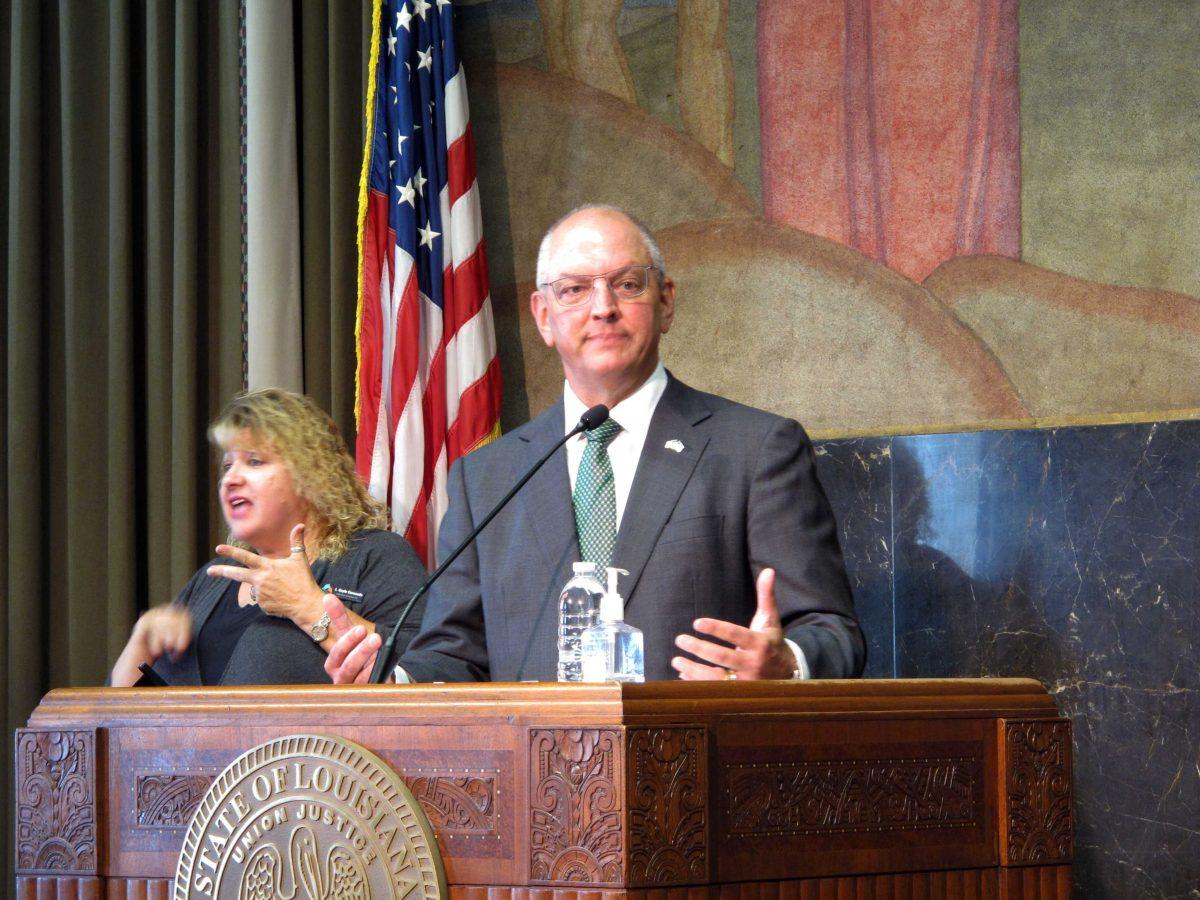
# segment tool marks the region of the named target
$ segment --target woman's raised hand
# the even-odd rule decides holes
[[[140,647],[143,661],[152,663],[164,654],[178,654],[187,648],[190,643],[192,634],[192,618],[186,608],[173,604],[152,608],[141,616],[135,625],[130,643]]]
[[[312,577],[304,543],[304,524],[297,524],[290,532],[290,552],[288,556],[279,558],[264,557],[251,551],[224,544],[216,546],[217,553],[240,562],[243,566],[223,565],[210,566],[207,571],[210,576],[227,578],[250,585],[252,598],[267,614],[290,619],[302,626],[315,622],[322,614],[323,593]]]

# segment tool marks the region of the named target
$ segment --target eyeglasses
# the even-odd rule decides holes
[[[647,292],[652,273],[660,271],[653,265],[631,265],[593,276],[577,275],[566,275],[542,286],[549,288],[559,305],[568,308],[580,306],[591,299],[597,280],[604,280],[613,296],[621,301],[646,302],[650,299]]]

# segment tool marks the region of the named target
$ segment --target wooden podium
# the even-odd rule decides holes
[[[454,900],[716,900],[791,900],[889,897],[1068,898],[1071,894],[1071,731],[1043,687],[1026,678],[615,685],[442,685],[196,689],[69,689],[50,692],[15,736],[16,881],[19,898],[167,898],[191,816],[216,776],[247,749],[287,734],[335,735],[369,749],[399,773],[433,826]]]

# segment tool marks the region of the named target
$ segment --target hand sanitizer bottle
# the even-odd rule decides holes
[[[558,655],[557,678],[559,682],[582,682],[581,653],[581,636],[585,629],[594,624],[598,618],[600,601],[605,589],[598,579],[595,562],[578,562],[573,564],[573,576],[564,587],[560,595],[560,613],[558,639]]]
[[[590,682],[644,682],[643,632],[623,622],[624,602],[617,590],[618,574],[629,574],[625,570],[609,567],[607,571],[608,579],[608,590],[601,599],[599,621],[584,631],[581,641],[583,680]]]

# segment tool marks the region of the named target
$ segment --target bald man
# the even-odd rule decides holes
[[[398,662],[396,678],[410,681],[555,680],[557,659],[558,595],[580,555],[630,572],[620,580],[628,622],[644,631],[646,679],[765,679],[858,676],[865,662],[865,646],[854,613],[831,510],[814,473],[811,445],[797,422],[691,389],[670,375],[659,361],[659,342],[676,316],[675,289],[650,231],[620,209],[590,205],[574,211],[553,225],[541,243],[531,311],[544,343],[558,353],[566,377],[561,401],[534,420],[455,463],[448,477],[449,506],[439,535],[439,559],[451,552],[521,476],[595,404],[608,405],[615,426],[600,450],[581,434],[567,443],[444,574],[431,593],[421,630]],[[336,598],[327,598],[338,639],[325,665],[335,682],[365,681],[381,639],[341,621]],[[596,472],[603,473],[604,502],[595,502]],[[593,505],[605,511],[599,523],[587,518]]]

